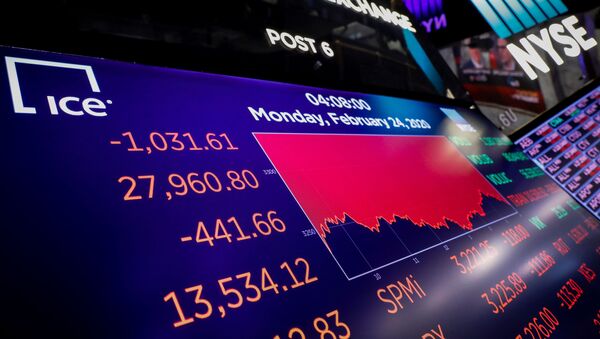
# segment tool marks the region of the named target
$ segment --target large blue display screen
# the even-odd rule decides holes
[[[2,205],[4,305],[3,329],[9,337],[146,338],[497,338],[596,336],[599,330],[600,222],[561,189],[477,111],[403,99],[137,65],[3,47],[0,85],[3,197]]]

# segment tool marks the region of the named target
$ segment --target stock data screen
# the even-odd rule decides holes
[[[598,217],[600,213],[600,163],[600,147],[598,142],[600,138],[600,86],[578,100],[520,139],[517,142],[527,155],[535,162],[564,189],[570,193],[577,201]]]
[[[600,233],[598,220],[563,190],[477,111],[403,99],[131,64],[27,50],[1,48],[0,87],[3,194],[2,214],[3,246],[4,318],[2,329],[8,337],[151,338],[543,338],[593,337],[600,332]]]

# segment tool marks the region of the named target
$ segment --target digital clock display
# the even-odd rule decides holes
[[[598,220],[565,192],[475,110],[385,96],[321,89],[289,84],[120,63],[105,60],[2,47],[3,65],[0,69],[0,132],[3,148],[3,278],[5,286],[3,334],[8,338],[76,337],[85,338],[497,338],[593,337],[599,332],[600,229]]]
[[[306,93],[305,96],[310,103],[316,106],[323,105],[329,107],[344,108],[370,111],[371,107],[364,99],[348,98],[343,97],[334,95],[324,96],[320,94],[315,95],[311,93]]]

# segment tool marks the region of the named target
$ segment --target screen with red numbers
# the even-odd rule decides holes
[[[0,48],[0,135],[2,146],[3,202],[2,206],[4,307],[3,337],[10,338],[499,338],[594,337],[600,332],[600,222],[588,209],[589,203],[572,197],[475,109],[375,95],[147,66],[13,48]],[[572,128],[584,129],[594,116],[583,112],[551,128],[560,127],[579,117],[588,117]],[[565,157],[569,150],[561,147],[553,158]],[[583,171],[595,161],[589,155]],[[581,140],[599,130],[595,126]],[[582,156],[590,150],[574,148]]]

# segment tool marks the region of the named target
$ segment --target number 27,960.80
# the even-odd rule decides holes
[[[190,194],[203,194],[208,192],[237,191],[248,189],[256,189],[260,186],[257,178],[251,170],[244,169],[240,171],[230,170],[225,173],[227,180],[212,172],[198,173],[194,172],[183,175],[175,173],[168,175],[167,180],[167,185],[161,185],[167,200],[171,200],[174,196],[184,196]],[[123,200],[128,201],[134,200],[151,199],[155,198],[155,187],[156,179],[155,175],[141,175],[136,177],[126,176],[122,176],[117,181],[122,184],[129,183],[129,187],[123,196]],[[135,190],[139,183],[144,183],[147,189],[143,190]]]

